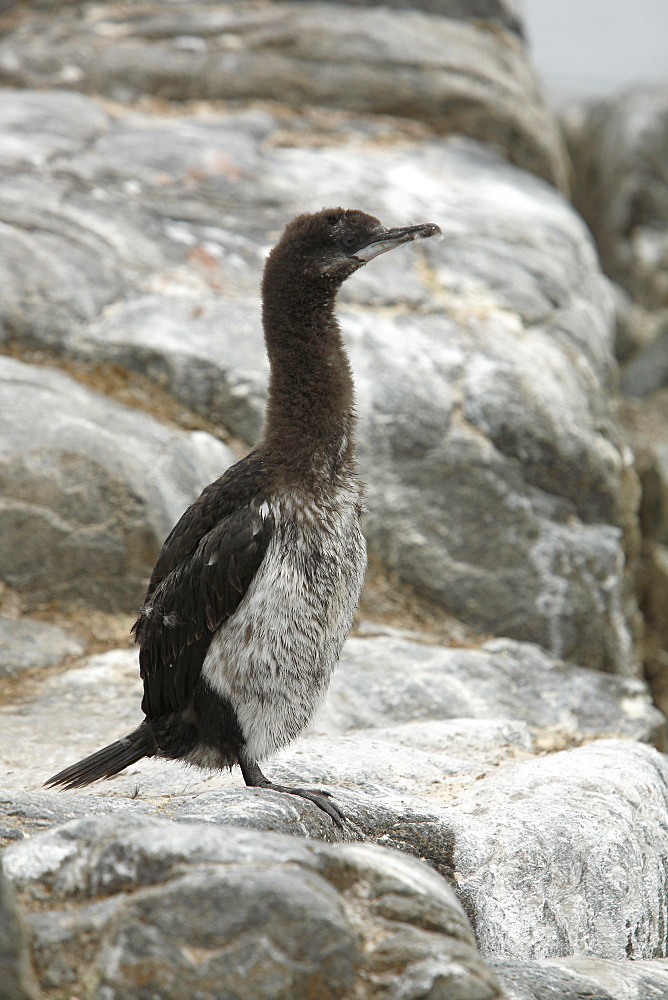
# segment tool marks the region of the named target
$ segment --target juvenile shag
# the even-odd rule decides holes
[[[366,565],[365,542],[361,531],[362,487],[355,468],[353,379],[334,309],[336,295],[342,282],[371,259],[402,244],[441,232],[433,223],[385,230],[378,220],[362,212],[338,208],[295,217],[267,258],[262,283],[264,333],[270,368],[264,439],[242,460],[233,465],[186,510],[165,541],[151,577],[144,605],[132,631],[140,649],[144,721],[132,733],[50,778],[45,784],[73,788],[112,776],[145,757],[174,758],[206,768],[240,767],[246,785],[286,791],[314,802],[340,826],[342,814],[325,791],[279,786],[266,779],[258,764],[303,732],[324,696],[358,602]]]

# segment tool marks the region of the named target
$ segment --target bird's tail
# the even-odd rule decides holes
[[[67,789],[81,787],[102,779],[110,778],[145,757],[154,755],[156,751],[155,742],[150,730],[144,722],[137,730],[80,761],[64,769],[44,782],[46,786],[62,786]]]

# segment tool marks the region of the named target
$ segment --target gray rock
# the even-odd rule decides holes
[[[15,676],[27,670],[42,669],[58,665],[67,657],[81,656],[85,649],[85,643],[62,628],[28,618],[14,620],[0,615],[0,678]]]
[[[668,544],[668,393],[660,392],[650,398],[643,400],[627,400],[624,407],[625,425],[629,441],[634,451],[636,467],[642,488],[642,500],[640,515],[643,536],[649,543]]]
[[[18,166],[44,168],[57,157],[73,155],[83,150],[107,130],[109,121],[107,114],[96,104],[78,93],[65,90],[57,90],[46,93],[18,91],[12,94],[11,100],[0,101],[0,130],[4,136],[0,153],[0,169],[14,169]]]
[[[455,840],[454,861],[459,895],[472,920],[483,956],[514,960],[591,954],[615,960],[663,957],[668,951],[665,911],[665,827],[668,804],[668,763],[658,751],[638,743],[602,740],[585,746],[500,769],[461,793],[447,815]]]
[[[276,4],[261,8],[242,3],[219,5],[171,2],[167,12],[161,4],[146,4],[138,16],[124,19],[102,4],[91,18],[81,18],[76,11],[59,10],[57,18],[34,14],[6,33],[0,47],[0,79],[5,85],[43,89],[66,87],[128,101],[149,93],[168,99],[270,99],[301,107],[307,105],[418,118],[446,133],[459,132],[490,142],[512,161],[565,188],[568,171],[561,137],[518,36],[479,25],[476,20],[457,20],[417,10],[316,3]]]
[[[149,375],[193,408],[250,442],[261,428],[266,363],[259,333],[257,289],[263,253],[293,210],[335,202],[364,205],[392,223],[402,217],[436,218],[444,226],[445,242],[390,257],[351,280],[342,299],[342,320],[358,382],[362,468],[369,485],[368,537],[372,550],[400,577],[478,628],[539,642],[565,658],[623,673],[636,671],[629,622],[636,615],[626,582],[623,536],[632,537],[637,498],[629,456],[611,418],[608,397],[614,371],[611,354],[614,302],[582,225],[560,197],[471,142],[426,140],[418,150],[397,138],[391,159],[365,126],[349,124],[349,135],[329,135],[318,148],[297,149],[280,136],[281,120],[262,111],[188,121],[135,115],[110,124],[100,139],[75,158],[61,159],[49,180],[56,190],[68,176],[80,191],[75,210],[64,195],[58,202],[65,232],[74,220],[106,235],[104,278],[84,269],[74,291],[59,275],[68,250],[58,241],[39,274],[45,294],[34,288],[34,270],[16,265],[5,326],[91,362],[119,363]],[[32,177],[0,183],[22,228],[34,230],[24,206],[45,206],[44,184]],[[100,319],[88,323],[76,297],[85,293],[93,304],[116,298]]]
[[[664,83],[652,86],[638,86],[621,93],[573,107],[565,115],[565,130],[575,171],[575,202],[594,233],[605,269],[631,293],[634,299],[652,308],[668,305],[668,183],[662,166],[668,157],[668,89]]]
[[[0,792],[0,839],[3,847],[62,825],[76,819],[110,813],[124,814],[130,811],[134,814],[143,814],[157,811],[151,804],[126,798],[107,796],[99,792],[94,797],[71,794],[55,794],[51,791],[30,789],[26,792],[17,781],[18,787],[4,787]],[[10,781],[13,774],[11,769],[5,779]]]
[[[0,385],[2,444],[0,451],[0,481],[3,496],[0,507],[0,576],[11,586],[25,592],[32,602],[73,595],[108,609],[135,609],[142,598],[146,579],[165,535],[184,509],[208,482],[222,473],[234,457],[224,445],[204,432],[187,434],[165,428],[154,419],[95,394],[62,373],[4,358],[0,359]]]
[[[600,740],[576,750],[535,757],[536,751],[611,731],[632,733],[659,720],[638,682],[556,663],[533,647],[498,639],[482,650],[446,650],[384,638],[348,641],[340,690],[334,688],[317,729],[267,763],[267,774],[279,782],[326,787],[349,817],[343,832],[312,804],[283,793],[244,788],[240,774],[206,774],[169,761],[144,761],[112,780],[72,794],[37,790],[47,775],[129,730],[140,719],[136,652],[116,651],[85,660],[81,666],[44,678],[37,693],[17,706],[0,707],[0,723],[7,745],[5,789],[0,799],[0,830],[17,847],[31,842],[20,839],[73,818],[110,813],[109,824],[144,823],[147,814],[158,814],[199,830],[203,821],[208,827],[288,833],[311,842],[367,839],[421,857],[453,881],[473,920],[486,956],[514,960],[592,952],[614,959],[664,954],[662,830],[668,821],[667,769],[664,758],[650,748],[628,740]],[[104,896],[104,906],[68,924],[64,904],[42,930],[49,942],[65,921],[68,941],[81,938],[82,921],[104,926],[117,905]],[[68,960],[49,949],[43,966],[68,969]],[[346,735],[321,735],[328,722]],[[42,869],[34,875],[36,883],[51,882]],[[52,857],[42,845],[33,856]],[[451,718],[464,710],[469,718]]]
[[[0,978],[3,1000],[34,1000],[36,995],[29,968],[28,951],[24,927],[17,910],[13,892],[0,866]]]
[[[641,398],[646,397],[668,384],[668,319],[661,324],[654,338],[646,345],[640,349],[624,368],[620,381],[620,388],[624,394]]]
[[[668,993],[668,963],[664,960],[624,962],[613,962],[594,957],[582,957],[530,962],[497,962],[492,964],[503,986],[507,1000],[664,1000]]]
[[[503,27],[524,38],[524,29],[519,10],[514,0],[409,0],[382,0],[382,5],[396,9],[415,9],[422,10],[445,17],[460,20],[469,20],[475,23],[486,22]],[[353,3],[371,7],[381,5],[381,0],[352,0]]]
[[[640,679],[615,677],[556,660],[534,645],[507,640],[492,640],[477,650],[451,649],[382,637],[371,639],[349,639],[331,683],[327,700],[317,722],[318,731],[332,734],[422,719],[504,719],[524,722],[547,738],[550,733],[556,740],[617,736],[665,744],[665,718],[652,704],[646,685]]]
[[[420,771],[413,762],[423,752],[431,758],[426,781],[441,779],[431,790],[441,793],[503,762],[524,759],[537,745],[549,750],[587,739],[611,735],[663,744],[666,718],[652,706],[645,684],[634,678],[620,678],[558,662],[531,645],[498,640],[480,650],[448,649],[381,637],[373,639],[348,639],[324,705],[307,739],[284,752],[272,765],[309,780],[357,785],[372,773],[359,763],[361,751],[354,742],[340,743],[338,735],[361,736],[376,744],[378,756],[374,780],[388,788],[394,772],[398,791],[405,792],[412,787],[401,776],[401,768],[407,768],[406,777],[412,782]],[[42,680],[38,691],[23,702],[19,713],[14,705],[0,706],[0,717],[7,744],[5,788],[39,788],[49,775],[131,730],[141,721],[141,691],[136,650],[118,650],[85,659],[82,664]],[[242,784],[239,775],[213,775],[172,762],[145,761],[113,779],[81,794],[162,796],[207,793]],[[400,760],[386,742],[406,748]],[[314,738],[337,737],[317,749]],[[39,752],[34,744],[39,733]]]
[[[265,833],[136,817],[101,817],[78,821],[8,848],[2,861],[30,916],[34,958],[43,990],[64,989],[71,983],[92,983],[84,996],[138,997],[147,967],[151,969],[150,996],[169,999],[218,994],[222,987],[228,997],[286,998],[300,996],[369,997],[385,984],[388,998],[447,995],[452,1000],[502,1000],[495,978],[478,954],[464,914],[447,884],[420,862],[371,845],[323,845]]]
[[[244,441],[255,442],[260,436],[263,420],[268,367],[263,345],[261,321],[261,304],[257,294],[250,300],[200,294],[196,296],[148,295],[120,305],[78,337],[71,337],[69,344],[70,352],[87,359],[103,358],[138,372],[169,388],[170,392],[196,412],[228,427]]]

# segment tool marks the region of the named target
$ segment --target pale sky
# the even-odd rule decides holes
[[[618,89],[632,83],[661,80],[668,82],[668,0],[517,0],[517,6],[523,14],[533,59],[551,95],[555,98],[584,94],[599,94]]]

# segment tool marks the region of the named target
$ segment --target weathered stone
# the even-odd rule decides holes
[[[651,341],[640,349],[624,368],[620,381],[620,386],[623,393],[627,395],[645,398],[668,384],[668,319],[662,323]]]
[[[643,538],[663,545],[668,544],[668,393],[664,389],[641,403],[637,400],[626,400],[624,407],[625,425],[630,442],[634,450],[636,466],[642,488],[642,501],[640,509],[640,516]]]
[[[45,92],[18,91],[12,94],[11,100],[3,99],[0,103],[0,130],[4,136],[0,153],[0,168],[15,170],[17,166],[41,168],[58,156],[73,155],[83,150],[107,130],[109,121],[107,114],[94,102],[77,93],[64,90]]]
[[[638,743],[602,740],[588,745],[497,770],[462,793],[447,815],[455,840],[454,861],[459,894],[472,920],[482,955],[514,960],[589,954],[615,960],[663,957],[668,953],[668,934],[665,916],[665,874],[668,861],[665,833],[668,810],[668,763],[658,751]]]
[[[640,679],[615,677],[556,660],[534,645],[506,640],[492,640],[477,650],[446,648],[383,637],[370,640],[349,638],[331,683],[327,701],[315,724],[319,732],[340,733],[359,728],[382,727],[419,719],[464,719],[469,718],[522,720],[535,730],[553,734],[556,740],[608,735],[665,743],[665,717],[652,706],[646,686]]]
[[[300,107],[305,104],[419,118],[444,133],[459,132],[490,142],[512,161],[565,188],[568,170],[561,138],[520,40],[511,32],[485,29],[476,23],[410,9],[327,4],[278,3],[261,8],[242,3],[215,5],[171,2],[168,11],[161,4],[144,4],[132,19],[100,4],[88,18],[60,9],[57,18],[34,15],[6,33],[0,47],[0,82],[14,86],[43,88],[68,87],[127,101],[149,93],[172,100],[269,98]]]
[[[3,862],[30,915],[35,960],[43,988],[56,989],[87,981],[83,998],[113,993],[114,997],[136,998],[150,967],[150,996],[173,999],[218,993],[222,985],[226,996],[267,998],[372,996],[386,982],[395,998],[446,995],[453,1000],[502,1000],[494,975],[479,957],[464,914],[447,884],[422,863],[371,845],[326,845],[228,827],[175,823],[135,816],[86,818],[6,849]]]
[[[35,992],[30,971],[25,930],[16,907],[13,892],[0,865],[0,980],[3,1000],[34,1000]]]
[[[0,453],[0,576],[11,586],[26,593],[32,601],[75,596],[110,609],[135,609],[141,601],[146,580],[163,539],[183,509],[211,479],[222,473],[234,457],[229,449],[210,435],[200,432],[189,434],[165,428],[154,419],[96,394],[59,372],[0,357],[0,403],[2,442]]]
[[[88,659],[83,666],[42,680],[39,693],[16,708],[0,708],[1,723],[8,747],[6,789],[0,800],[1,831],[9,842],[87,813],[113,813],[113,822],[142,822],[147,812],[171,817],[180,824],[276,831],[330,842],[366,838],[423,858],[453,880],[472,917],[480,943],[489,957],[518,959],[593,952],[618,960],[630,949],[634,959],[663,953],[663,827],[668,824],[668,770],[660,754],[632,741],[600,740],[577,750],[531,758],[536,749],[613,731],[647,735],[660,716],[652,710],[639,682],[555,663],[533,647],[498,639],[482,650],[447,650],[385,638],[349,641],[344,658],[319,727],[346,732],[343,736],[308,735],[267,763],[266,772],[277,782],[326,787],[349,819],[343,832],[313,805],[284,793],[244,788],[240,774],[206,774],[169,761],[143,761],[110,781],[73,793],[34,791],[51,772],[130,730],[140,719],[136,653],[119,651]],[[40,933],[50,940],[62,917],[47,917]],[[81,936],[82,921],[63,917],[72,940]],[[80,918],[104,924],[109,918],[105,908]],[[68,968],[49,951],[46,966]]]
[[[326,137],[316,149],[279,145],[281,120],[257,111],[201,121],[136,116],[111,124],[98,141],[72,160],[61,160],[50,181],[57,187],[70,173],[81,187],[75,217],[110,234],[109,247],[124,247],[109,271],[126,275],[129,285],[120,300],[112,280],[104,296],[118,299],[97,322],[49,323],[41,297],[17,267],[18,300],[26,303],[19,326],[31,337],[93,362],[104,360],[139,370],[250,443],[261,427],[266,364],[260,336],[257,288],[264,251],[294,208],[342,202],[367,206],[392,223],[398,214],[438,219],[447,237],[438,247],[407,251],[353,277],[342,298],[342,320],[358,384],[362,470],[369,483],[368,537],[372,550],[402,578],[477,627],[535,641],[574,661],[623,673],[636,671],[628,622],[635,614],[625,583],[622,535],[631,540],[637,499],[630,459],[614,427],[606,394],[611,382],[613,301],[581,224],[560,197],[471,143],[425,141],[418,152],[397,137],[392,159],[366,128]],[[45,200],[39,189],[22,198],[8,180],[14,215]],[[59,266],[39,271],[54,297]],[[100,290],[100,283],[85,271],[78,286]],[[66,283],[65,305],[76,319],[80,314]],[[67,225],[73,210],[63,197],[61,212]],[[145,271],[154,267],[153,291],[146,288]]]
[[[374,742],[378,752],[376,780],[389,787],[395,765],[396,788],[404,793],[412,788],[401,776],[401,767],[407,768],[408,783],[420,774],[412,760],[437,752],[428,773],[444,781],[437,791],[448,790],[447,773],[472,780],[476,775],[503,762],[525,758],[537,740],[542,747],[559,747],[592,737],[617,736],[661,743],[665,738],[665,718],[652,705],[644,684],[635,678],[620,678],[555,661],[534,646],[497,639],[480,650],[448,649],[381,637],[347,641],[323,708],[313,724],[311,736],[279,756],[275,766],[313,781],[357,784],[371,774],[360,765],[360,749],[331,739],[320,753],[312,738],[347,734]],[[7,743],[5,787],[38,788],[49,775],[131,730],[141,721],[141,691],[136,650],[119,650],[89,658],[66,672],[44,678],[39,687],[18,713],[13,705],[0,706],[0,718]],[[111,780],[81,793],[130,796],[137,788],[142,796],[172,795],[186,788],[191,796],[241,784],[240,776],[214,775],[167,761],[145,761]],[[407,747],[401,761],[392,759],[393,749],[387,743]],[[34,744],[39,733],[39,752]]]
[[[506,1000],[605,1000],[663,1000],[668,994],[668,963],[664,960],[624,962],[613,962],[594,957],[581,957],[531,962],[502,962],[492,963],[504,989]]]
[[[668,88],[663,84],[637,87],[569,109],[563,118],[575,174],[574,202],[589,224],[596,239],[606,271],[630,291],[635,300],[653,308],[668,305],[668,184],[663,166],[668,158]]]
[[[133,814],[156,813],[156,808],[143,801],[131,801],[131,792],[125,799],[101,794],[105,788],[98,788],[95,795],[55,794],[51,791],[31,789],[27,792],[15,778],[15,772],[10,770],[3,782],[3,787],[0,791],[0,839],[3,847],[9,844],[62,825],[74,819],[110,813],[125,813],[130,809]]]
[[[355,4],[372,7],[380,5],[398,9],[415,9],[422,10],[445,17],[460,20],[469,20],[475,23],[486,22],[504,27],[524,38],[524,30],[517,4],[512,0],[410,0],[410,3],[405,0],[350,0]]]
[[[27,618],[15,620],[0,615],[0,678],[19,675],[22,671],[46,668],[60,664],[65,658],[79,656],[84,652],[85,643],[60,627]]]
[[[111,310],[104,318],[88,327],[83,335],[70,338],[69,350],[77,356],[92,360],[102,358],[136,371],[167,387],[171,393],[195,411],[230,428],[235,435],[248,442],[255,442],[260,436],[263,420],[268,368],[263,345],[261,321],[261,302],[257,296],[247,299],[198,294],[178,296],[150,295],[131,300]]]

